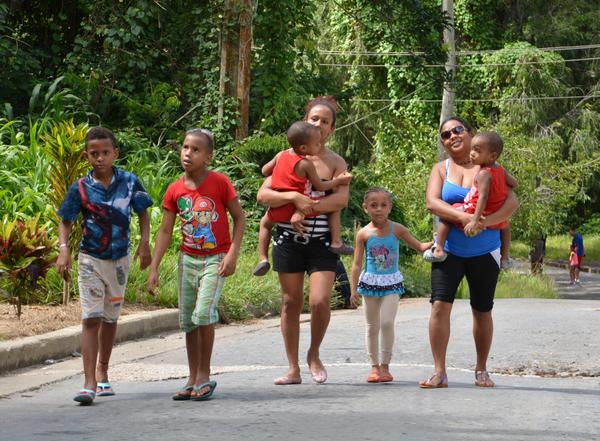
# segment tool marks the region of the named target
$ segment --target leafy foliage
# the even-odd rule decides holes
[[[5,215],[0,226],[0,275],[8,278],[11,285],[12,300],[17,308],[17,315],[21,316],[21,304],[27,297],[29,290],[35,287],[38,279],[44,276],[49,267],[55,261],[57,240],[48,236],[48,224],[39,225],[39,215],[23,222],[16,220],[10,221]]]

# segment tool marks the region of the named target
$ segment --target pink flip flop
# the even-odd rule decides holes
[[[296,378],[290,377],[286,375],[275,379],[274,382],[275,385],[290,385],[301,384],[302,382],[302,378],[300,377]]]
[[[311,377],[313,381],[317,384],[322,384],[326,382],[327,380],[327,371],[324,369],[315,372],[311,372]]]

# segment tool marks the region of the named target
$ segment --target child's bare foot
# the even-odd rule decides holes
[[[334,240],[329,247],[329,251],[333,252],[334,254],[343,255],[353,255],[354,251],[353,247],[347,245],[341,241],[335,242]]]
[[[262,276],[266,275],[270,268],[270,264],[267,259],[259,262],[256,266],[253,271],[253,275],[256,276]]]

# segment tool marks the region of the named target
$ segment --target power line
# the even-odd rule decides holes
[[[407,98],[416,93],[420,90],[432,84],[434,82],[430,82],[426,84],[419,87],[402,98],[398,100],[394,100],[391,104],[387,105],[353,121],[342,126],[336,129],[338,132],[343,129],[352,125],[354,125],[363,120],[369,118],[369,117],[385,110],[391,107],[398,101],[409,101]]]
[[[551,96],[547,97],[539,96],[515,98],[499,98],[477,99],[454,99],[458,102],[499,102],[516,101],[539,100],[552,100],[594,98],[600,98],[600,95],[582,95],[578,96]],[[349,101],[362,102],[419,102],[434,103],[441,102],[441,99],[414,99],[412,100],[404,98],[398,99],[366,99],[354,98]]]
[[[534,49],[547,52],[557,52],[575,50],[597,49],[600,48],[600,44],[592,44],[588,45],[562,46],[537,48],[533,47],[521,48],[510,48],[486,50],[471,50],[457,51],[457,56],[466,56],[497,53],[501,51],[508,52],[524,51]],[[366,51],[362,52],[358,51],[342,51],[318,49],[318,52],[323,55],[358,56],[396,56],[400,57],[419,56],[426,55],[426,52],[418,51],[379,52],[371,51]]]
[[[466,64],[456,65],[457,68],[486,67],[497,67],[504,66],[525,65],[552,64],[574,62],[600,60],[600,57],[590,57],[588,58],[566,59],[557,60],[535,61],[526,61],[514,63],[493,63],[471,64]],[[318,66],[335,67],[369,67],[367,68],[382,67],[388,68],[399,67],[397,68],[415,67],[415,64],[404,64],[400,65],[392,64],[362,64],[340,63],[322,63]],[[425,64],[418,67],[431,68],[442,68],[446,66],[443,64]]]

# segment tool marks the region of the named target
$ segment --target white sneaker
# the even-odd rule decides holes
[[[504,270],[508,270],[513,268],[514,267],[514,263],[513,259],[509,257],[508,260],[504,261],[501,261],[501,269]]]

